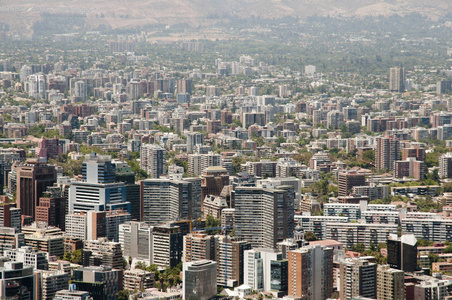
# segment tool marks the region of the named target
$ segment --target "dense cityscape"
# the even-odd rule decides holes
[[[361,19],[313,16],[303,20],[291,16],[277,19],[227,17],[210,15],[202,26],[157,24],[131,28],[87,27],[83,13],[43,13],[28,31],[0,22],[0,299],[111,300],[206,299],[452,299],[452,46],[449,15],[435,20],[416,14]],[[20,10],[1,6],[0,15]]]

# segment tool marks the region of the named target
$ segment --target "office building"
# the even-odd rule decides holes
[[[116,170],[115,166],[111,161],[111,156],[107,155],[99,155],[95,153],[90,154],[86,155],[82,165],[82,181],[90,183],[99,183],[103,184],[116,182]]]
[[[154,144],[145,144],[141,146],[140,153],[140,168],[146,172],[150,178],[159,178],[160,176],[165,174],[166,153],[165,149],[158,145]]]
[[[387,259],[388,265],[393,268],[407,272],[413,272],[417,270],[417,259],[413,259],[417,257],[417,241],[416,237],[412,234],[404,234],[399,239],[396,234],[391,234],[387,241],[387,253],[388,251]]]
[[[401,300],[405,299],[404,275],[403,271],[391,268],[389,265],[377,265],[377,299],[388,300]]]
[[[35,295],[37,295],[35,299],[50,300],[55,298],[57,292],[66,289],[68,286],[70,278],[70,275],[62,270],[54,270],[50,271],[40,270],[35,270],[36,291]]]
[[[48,270],[48,264],[47,253],[35,250],[30,246],[23,246],[17,249],[4,250],[4,256],[13,261],[22,262],[24,267],[32,267],[36,270]]]
[[[43,252],[47,253],[51,256],[63,257],[64,253],[64,240],[63,233],[60,228],[47,226],[44,224],[34,223],[30,226],[26,226],[21,229],[24,235],[24,241],[25,245],[30,246],[34,249]]]
[[[353,259],[347,259],[340,262],[340,268],[339,272],[340,280],[340,299],[349,300],[355,299],[357,297],[364,297],[374,299],[376,299],[377,293],[377,266],[375,263],[371,263],[366,260],[358,258]]]
[[[105,211],[101,212],[91,211],[86,212],[78,211],[66,215],[66,236],[77,238],[81,240],[95,240],[99,238],[104,237],[112,241],[119,241],[119,225],[127,222],[131,220],[130,214],[121,210],[115,210],[113,211]]]
[[[75,285],[70,283],[69,288],[69,289],[57,291],[54,300],[93,300],[93,298],[91,297],[89,292],[85,291],[83,291],[75,290]]]
[[[446,178],[452,178],[452,152],[449,152],[439,157],[439,166],[438,173],[439,177],[443,179]]]
[[[112,269],[111,267],[103,266],[97,267],[83,267],[73,270],[73,279],[72,283],[75,284],[77,290],[88,291],[93,299],[93,300],[116,299],[116,295],[122,288],[122,271]]]
[[[221,192],[225,186],[229,185],[229,173],[225,168],[218,166],[207,167],[202,173],[201,178],[201,199],[204,199],[207,195],[211,195],[220,196]]]
[[[182,180],[158,179],[147,179],[140,182],[142,214],[141,220],[148,222],[152,225],[179,220],[198,219],[201,215],[201,180],[198,178],[185,178]]]
[[[82,260],[83,266],[99,266],[103,265],[112,267],[114,269],[123,269],[123,258],[120,243],[116,242],[111,242],[105,238],[100,238],[96,240],[85,240],[82,255]]]
[[[17,208],[16,208],[14,203],[8,203],[2,202],[4,203],[0,203],[0,227],[11,227],[19,231],[20,232],[22,226],[21,225],[21,209]]]
[[[34,299],[36,291],[35,279],[34,277],[33,266],[25,267],[23,263],[19,262],[10,261],[8,262],[0,262],[0,286],[2,287],[0,290],[0,299]]]
[[[340,172],[338,175],[338,196],[346,196],[350,194],[354,186],[364,186],[366,185],[365,176],[366,175],[355,172]]]
[[[401,93],[405,91],[405,72],[404,68],[400,67],[395,67],[390,69],[389,90],[392,92],[396,92]]]
[[[318,299],[318,300],[330,298],[333,291],[333,249],[321,247],[319,244],[314,246],[307,246],[293,251],[289,251],[288,262],[288,296],[301,299]]]
[[[440,80],[442,81],[438,81],[436,85],[436,92],[437,94],[441,94],[450,93],[452,90],[452,81],[448,80]]]
[[[43,196],[39,198],[39,203],[36,207],[36,222],[43,222],[50,226],[58,227],[63,230],[65,230],[65,219],[67,203],[67,199],[64,197],[53,196],[49,193],[46,192]]]
[[[200,260],[202,261],[188,262],[183,265],[183,299],[191,299],[208,300],[216,297],[217,291],[217,283],[216,279],[217,269],[217,263],[213,261],[205,260]]]
[[[116,182],[124,182],[126,187],[126,202],[129,202],[131,206],[131,212],[130,212],[132,220],[140,220],[140,215],[141,217],[140,211],[141,207],[140,200],[140,185],[135,183],[135,174],[132,170],[128,163],[118,160],[112,160],[112,164],[114,164],[115,168],[116,178]]]
[[[260,291],[268,291],[272,290],[277,291],[287,290],[287,280],[281,277],[278,283],[274,282],[273,283],[280,286],[275,290],[272,288],[272,275],[278,270],[287,275],[287,269],[284,270],[284,267],[282,263],[283,259],[283,254],[272,249],[258,248],[244,251],[244,284],[250,286],[253,290]],[[279,262],[282,265],[272,264],[275,262]]]
[[[377,146],[375,154],[376,158],[376,171],[384,170],[391,171],[394,169],[394,162],[400,160],[400,142],[398,139],[385,137],[377,137]]]
[[[7,227],[0,227],[0,255],[4,255],[7,250],[13,249],[17,249],[25,245],[24,236],[25,235],[18,230],[18,229]]]
[[[48,186],[52,186],[56,181],[56,170],[54,166],[50,166],[45,163],[46,159],[37,159],[35,160],[28,160],[25,164],[21,165],[16,168],[17,188],[16,193],[17,201],[16,199],[17,207],[21,209],[22,216],[30,216],[34,221],[36,214],[36,208],[39,204],[39,198],[42,197]]]
[[[121,182],[115,183],[102,183],[80,182],[73,182],[69,189],[69,212],[71,213],[75,211],[103,211],[122,210],[130,212],[132,206],[126,200],[126,188],[125,184]]]
[[[288,186],[282,186],[277,189],[268,189],[249,187],[236,187],[234,196],[235,202],[235,232],[236,236],[251,243],[253,247],[268,248],[276,248],[276,244],[287,238],[292,236],[294,228],[294,192],[292,187]]]

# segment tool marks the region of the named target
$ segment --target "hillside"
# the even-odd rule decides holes
[[[0,0],[0,22],[10,25],[11,31],[24,33],[30,32],[33,23],[40,20],[42,13],[83,14],[87,16],[85,24],[90,28],[95,28],[102,24],[115,28],[126,27],[135,27],[150,24],[166,24],[187,23],[193,25],[201,25],[205,22],[214,19],[226,19],[232,16],[243,18],[258,16],[262,18],[278,18],[286,16],[294,16],[305,18],[313,15],[343,17],[360,17],[398,14],[403,15],[417,12],[434,19],[452,12],[452,1],[448,0],[300,0],[79,0],[75,1],[59,0],[38,1],[34,0]]]

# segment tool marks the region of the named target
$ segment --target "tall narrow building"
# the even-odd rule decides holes
[[[290,186],[282,186],[275,189],[268,189],[252,187],[237,187],[234,194],[235,202],[235,232],[236,236],[251,243],[253,247],[268,248],[276,248],[278,243],[287,238],[292,236],[294,228],[294,189]]]
[[[153,225],[179,220],[183,220],[196,219],[201,217],[201,180],[198,178],[185,178],[182,180],[158,179],[148,179],[140,182],[140,191],[142,220]]]
[[[150,178],[159,178],[160,176],[165,174],[166,154],[166,150],[159,145],[153,144],[145,144],[141,146],[140,153],[140,168],[146,172],[147,172]]]
[[[375,155],[376,157],[376,167],[377,171],[383,170],[392,171],[394,168],[394,163],[399,160],[400,160],[401,156],[400,152],[401,152],[400,142],[398,139],[390,137],[377,137],[377,146]]]
[[[48,186],[52,186],[56,181],[56,170],[54,166],[48,166],[45,159],[35,159],[33,160],[29,159],[25,164],[18,166],[16,170],[17,174],[17,184],[16,199],[17,207],[21,209],[22,216],[31,216],[34,220],[36,216],[36,208],[39,204],[39,198],[42,197]]]
[[[329,298],[333,291],[333,249],[321,247],[319,244],[314,246],[303,247],[297,250],[289,251],[288,264],[288,296],[299,299],[306,299],[321,300]]]
[[[386,300],[403,300],[405,296],[404,275],[403,271],[391,268],[387,265],[378,265],[377,270],[377,299]]]
[[[361,258],[356,258],[352,259],[348,259],[340,262],[340,300],[351,300],[358,296],[362,297],[375,299],[377,295],[376,291],[377,283],[377,265]]]
[[[393,67],[395,68],[390,68],[390,72],[389,87],[390,91],[395,92],[401,93],[405,91],[405,72],[404,68],[400,67]]]

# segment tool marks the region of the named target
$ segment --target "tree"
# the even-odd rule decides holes
[[[312,232],[311,231],[307,231],[304,235],[304,239],[307,241],[316,241],[317,239],[316,235]]]
[[[365,248],[363,244],[361,243],[356,243],[358,244],[354,244],[351,248],[351,251],[359,252],[361,253],[365,251]]]
[[[130,291],[128,290],[122,290],[117,293],[117,300],[128,300],[130,296]]]

